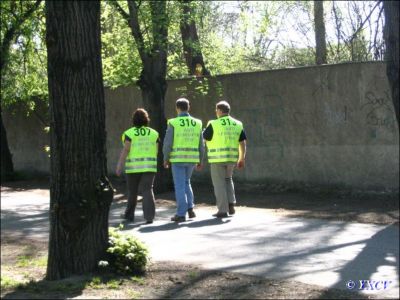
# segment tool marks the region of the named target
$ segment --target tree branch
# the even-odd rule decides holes
[[[12,41],[19,33],[20,28],[25,21],[30,17],[39,6],[42,0],[36,0],[36,2],[19,18],[17,18],[16,22],[8,29],[4,35],[4,37],[1,46],[1,53],[0,72],[2,72],[4,68],[8,61],[9,49],[10,46]]]
[[[121,7],[117,1],[109,1],[109,2],[120,14],[129,24],[130,17],[128,13]]]
[[[363,28],[363,27],[368,20],[371,16],[376,7],[378,7],[380,3],[378,0],[376,4],[370,12],[368,16],[366,18],[360,25],[358,29],[354,32],[352,36],[348,42],[351,43],[352,43],[352,42],[357,35]]]
[[[135,1],[133,0],[127,0],[128,4],[129,12],[129,17],[130,15],[129,22],[128,22],[130,27],[136,43],[138,47],[138,51],[141,58],[143,65],[147,60],[148,55],[145,50],[144,39],[142,34],[140,30],[140,25],[138,19],[138,7]]]

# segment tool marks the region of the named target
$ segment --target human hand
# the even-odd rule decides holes
[[[119,177],[121,175],[122,171],[120,166],[117,166],[116,173],[117,176]]]
[[[164,168],[168,169],[170,167],[170,163],[168,161],[164,161],[163,165],[164,167]]]
[[[197,163],[199,164],[196,164],[196,171],[201,171],[203,169],[203,165],[201,163]]]
[[[240,169],[244,169],[245,165],[245,160],[243,159],[244,160],[239,160],[237,163],[237,168]]]

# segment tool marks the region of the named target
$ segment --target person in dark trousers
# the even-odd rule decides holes
[[[235,206],[236,200],[233,179],[233,172],[235,167],[241,169],[245,167],[246,146],[246,136],[242,122],[230,116],[230,104],[225,101],[221,101],[216,104],[216,113],[217,119],[210,121],[203,133],[203,136],[206,141],[208,160],[210,164],[211,175],[216,199],[216,204],[218,209],[217,213],[212,216],[219,218],[228,217],[228,211],[230,215],[235,214]]]
[[[125,170],[128,189],[128,203],[123,217],[129,221],[133,222],[134,220],[138,192],[141,192],[143,196],[143,214],[147,224],[151,224],[155,216],[155,202],[153,190],[154,179],[157,171],[157,157],[159,141],[159,136],[158,132],[148,126],[150,121],[147,111],[139,107],[134,113],[132,119],[133,127],[125,131],[122,135],[123,148],[120,155],[116,170],[116,175],[119,176]]]
[[[194,210],[194,197],[190,181],[195,166],[199,171],[202,167],[202,162],[204,154],[204,144],[202,134],[202,124],[201,120],[194,118],[189,114],[190,106],[189,102],[186,98],[181,98],[176,101],[176,107],[177,117],[169,120],[163,145],[164,167],[169,168],[171,166],[174,184],[176,201],[177,201],[177,210],[176,215],[171,218],[171,221],[178,222],[186,221],[186,212],[190,218],[196,217]]]

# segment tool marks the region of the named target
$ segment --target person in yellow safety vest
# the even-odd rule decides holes
[[[128,191],[128,203],[123,217],[127,220],[133,222],[134,218],[138,192],[142,192],[143,198],[142,206],[144,218],[147,224],[152,224],[155,216],[155,203],[153,189],[154,180],[157,170],[157,157],[159,141],[159,136],[158,132],[148,126],[150,121],[147,111],[139,107],[134,113],[132,119],[133,127],[125,131],[122,135],[123,148],[120,155],[116,170],[116,175],[120,176],[124,168],[125,169]]]
[[[207,126],[202,135],[206,141],[207,149],[207,154],[210,165],[211,174],[218,212],[212,216],[219,218],[228,217],[228,211],[230,215],[235,214],[235,206],[236,200],[233,181],[233,172],[235,167],[241,169],[245,167],[246,145],[246,136],[242,122],[233,118],[229,115],[230,111],[230,104],[225,101],[221,101],[216,104],[216,113],[217,119],[208,122]]]
[[[176,107],[177,117],[168,120],[168,125],[165,136],[163,145],[164,167],[169,168],[171,166],[174,184],[176,201],[177,201],[177,211],[170,221],[179,222],[186,221],[186,212],[190,218],[196,217],[194,210],[194,197],[190,181],[194,168],[201,171],[204,152],[204,143],[202,135],[202,121],[192,117],[189,113],[190,105],[188,100],[184,98],[179,98],[176,102]]]

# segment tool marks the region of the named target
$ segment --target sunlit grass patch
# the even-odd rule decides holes
[[[46,267],[47,265],[47,256],[37,257],[39,258],[34,258],[28,255],[21,255],[17,257],[16,267],[32,267],[30,266],[36,267]]]

